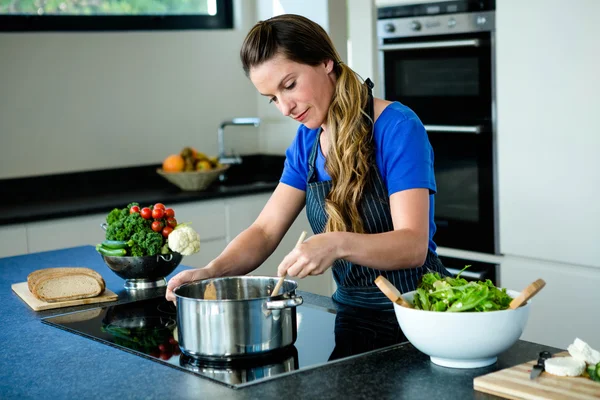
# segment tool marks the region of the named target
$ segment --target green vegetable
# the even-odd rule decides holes
[[[106,256],[125,256],[127,252],[126,249],[113,249],[107,248],[101,245],[96,245],[96,250],[100,253]]]
[[[126,241],[106,240],[102,242],[102,246],[109,249],[126,249],[127,247],[131,247],[135,244],[133,240]]]
[[[506,289],[497,289],[489,279],[485,281],[470,282],[460,277],[461,273],[470,266],[468,264],[455,278],[451,277],[446,277],[442,278],[437,272],[424,274],[420,283],[417,288],[414,298],[414,305],[416,309],[435,311],[461,312],[468,311],[494,311],[507,309],[512,299],[506,292]]]
[[[140,205],[137,203],[131,203],[122,209],[114,208],[107,216],[106,221],[108,225],[106,232],[106,241],[117,242],[126,242],[128,246],[120,248],[127,250],[127,255],[132,256],[153,256],[161,253],[161,248],[165,245],[166,240],[161,233],[152,231],[152,219],[144,219],[138,212],[132,213],[130,211],[131,207]]]
[[[589,378],[595,381],[600,382],[600,363],[596,364],[598,365],[589,365],[587,368],[587,373],[589,376]]]
[[[140,226],[131,238],[133,240],[134,244],[131,249],[131,256],[151,256],[161,254],[161,248],[165,242],[163,237],[160,233],[152,231],[151,229],[147,230]]]

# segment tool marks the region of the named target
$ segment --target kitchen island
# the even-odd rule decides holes
[[[428,357],[409,344],[401,344],[312,369],[290,374],[240,389],[233,389],[187,372],[172,368],[87,338],[42,323],[41,318],[98,307],[90,305],[36,312],[29,308],[10,288],[11,284],[26,281],[27,275],[37,269],[64,266],[85,266],[96,270],[104,277],[108,288],[119,295],[119,299],[111,304],[125,304],[135,298],[123,288],[123,281],[107,268],[92,245],[5,258],[0,259],[0,277],[5,289],[0,293],[3,328],[0,332],[0,340],[3,344],[3,356],[0,362],[0,399],[37,398],[66,399],[74,398],[189,399],[208,398],[217,399],[292,398],[323,399],[331,398],[458,399],[475,398],[480,399],[497,398],[474,390],[472,378],[534,359],[541,350],[555,352],[560,350],[520,340],[510,349],[501,355],[497,363],[489,367],[470,370],[449,369],[432,364]],[[329,298],[300,291],[307,305],[335,310],[336,306]],[[163,296],[163,288],[145,292],[144,297]],[[175,272],[187,268],[181,265]]]

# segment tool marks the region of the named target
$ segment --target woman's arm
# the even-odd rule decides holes
[[[305,202],[305,192],[285,184],[280,183],[254,223],[235,238],[229,244],[219,256],[207,265],[206,269],[211,272],[211,276],[223,276],[244,275],[259,267],[274,251],[304,206]]]
[[[393,270],[418,267],[423,265],[427,254],[429,238],[429,189],[410,189],[395,193],[390,196],[391,215],[393,220],[394,231],[377,234],[362,234],[343,232],[326,233],[313,236],[291,252],[283,261],[278,268],[278,274],[283,276],[286,272],[291,276],[302,278],[308,275],[319,275],[332,265],[336,259],[344,259],[353,263],[383,270]]]
[[[250,272],[262,264],[273,252],[304,206],[305,200],[305,192],[284,184],[280,183],[254,223],[234,239],[217,258],[212,261],[204,268],[194,269],[183,271],[171,278],[168,283],[166,295],[167,300],[174,301],[173,289],[186,282],[223,276],[243,275]]]

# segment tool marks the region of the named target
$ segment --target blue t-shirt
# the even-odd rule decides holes
[[[433,239],[436,228],[434,221],[434,195],[436,191],[436,186],[434,174],[434,155],[425,128],[415,113],[408,107],[398,102],[394,102],[387,106],[376,121],[374,127],[374,139],[377,167],[390,196],[394,193],[407,189],[424,188],[428,189],[430,194],[429,227],[429,250],[436,252],[436,245]],[[320,128],[311,130],[301,124],[291,145],[286,151],[286,158],[282,175],[281,182],[301,190],[306,191],[309,167],[308,163],[310,154]],[[316,162],[317,181],[331,180],[325,169],[325,158],[319,146]]]

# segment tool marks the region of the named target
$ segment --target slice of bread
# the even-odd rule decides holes
[[[98,296],[105,291],[105,282],[100,274],[88,268],[80,267],[65,267],[61,268],[49,268],[35,271],[28,276],[28,287],[31,293],[39,299],[48,302],[54,302],[87,298]]]

